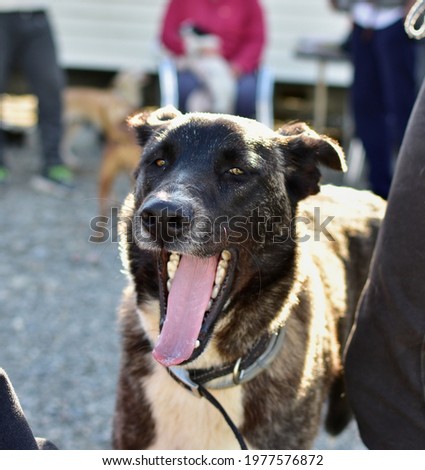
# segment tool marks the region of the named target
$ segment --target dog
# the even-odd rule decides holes
[[[78,169],[79,165],[79,157],[75,155],[72,148],[77,134],[82,124],[88,124],[93,127],[104,140],[100,163],[98,189],[99,201],[99,212],[105,216],[109,202],[110,193],[116,178],[123,171],[131,176],[137,164],[140,152],[136,143],[128,129],[126,122],[128,116],[141,109],[143,99],[142,88],[148,78],[143,72],[131,70],[123,70],[116,74],[110,87],[103,89],[92,87],[68,87],[64,92],[65,126],[65,132],[62,152],[64,156],[64,160],[71,168]]]
[[[181,34],[185,51],[185,55],[178,58],[177,64],[180,69],[192,71],[199,79],[203,84],[203,88],[192,91],[188,97],[186,105],[188,111],[193,112],[203,112],[226,113],[232,114],[234,112],[237,90],[237,81],[231,69],[230,65],[220,54],[220,40],[217,36],[210,34],[196,26],[186,25],[182,29]]]
[[[134,183],[133,175],[140,158],[140,148],[132,129],[127,126],[127,118],[120,123],[117,123],[114,129],[114,133],[113,138],[110,138],[105,141],[101,156],[101,160],[98,177],[98,196],[99,204],[98,206],[100,215],[107,216],[109,209],[114,203],[111,196],[113,187],[118,175],[123,173],[129,176],[131,187]]]
[[[142,101],[141,88],[146,79],[144,73],[132,71],[119,71],[113,79],[110,87],[104,89],[92,87],[75,86],[67,87],[64,92],[64,119],[65,123],[64,154],[65,160],[72,152],[72,146],[75,132],[82,123],[89,123],[100,133],[104,135],[106,140],[114,140],[117,126],[124,122],[129,114],[133,114],[141,107]]]
[[[149,114],[138,114],[130,120],[143,150],[134,188],[122,207],[120,224],[121,252],[130,283],[124,292],[119,316],[122,334],[122,352],[113,428],[113,444],[115,449],[233,449],[244,444],[251,449],[309,449],[319,429],[323,405],[328,400],[326,429],[335,435],[350,421],[350,411],[345,396],[341,357],[367,273],[375,241],[385,209],[385,202],[370,192],[325,185],[319,193],[320,164],[342,172],[346,169],[343,152],[335,140],[319,135],[302,123],[287,124],[276,132],[255,121],[235,116],[203,113],[182,114],[170,106]],[[222,407],[233,425],[211,404],[211,397]]]

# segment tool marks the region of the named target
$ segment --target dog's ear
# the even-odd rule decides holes
[[[171,105],[160,108],[153,112],[143,112],[130,117],[127,122],[128,122],[129,126],[135,130],[138,142],[142,146],[144,146],[153,133],[176,118],[183,114]]]
[[[295,196],[299,200],[311,195],[318,193],[320,190],[319,184],[321,176],[319,168],[319,163],[338,171],[346,171],[345,157],[342,149],[337,142],[327,136],[320,135],[313,131],[304,123],[293,123],[282,127],[278,132],[280,135],[280,147],[284,157],[286,179],[288,188]]]

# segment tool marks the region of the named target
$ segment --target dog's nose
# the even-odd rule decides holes
[[[164,241],[170,242],[173,236],[181,233],[185,227],[188,227],[193,218],[193,210],[190,204],[186,202],[172,201],[164,200],[157,198],[152,198],[143,204],[140,211],[141,220],[144,228],[154,235],[160,235]]]

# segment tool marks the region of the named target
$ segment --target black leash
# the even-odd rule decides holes
[[[204,387],[198,384],[198,390],[201,396],[207,399],[212,405],[216,407],[223,417],[233,432],[240,446],[241,450],[248,450],[247,446],[242,435],[225,410],[215,397]]]

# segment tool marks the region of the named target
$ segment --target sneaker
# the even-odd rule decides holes
[[[8,171],[4,166],[0,166],[0,187],[4,186],[8,181],[9,176],[9,172]]]
[[[32,184],[35,189],[42,192],[59,195],[59,196],[66,195],[74,189],[73,178],[73,174],[65,165],[55,165],[47,169],[46,173],[32,178]]]
[[[74,188],[74,179],[72,171],[63,165],[56,165],[51,167],[47,171],[47,178],[52,181],[58,184],[65,186],[69,188]]]

